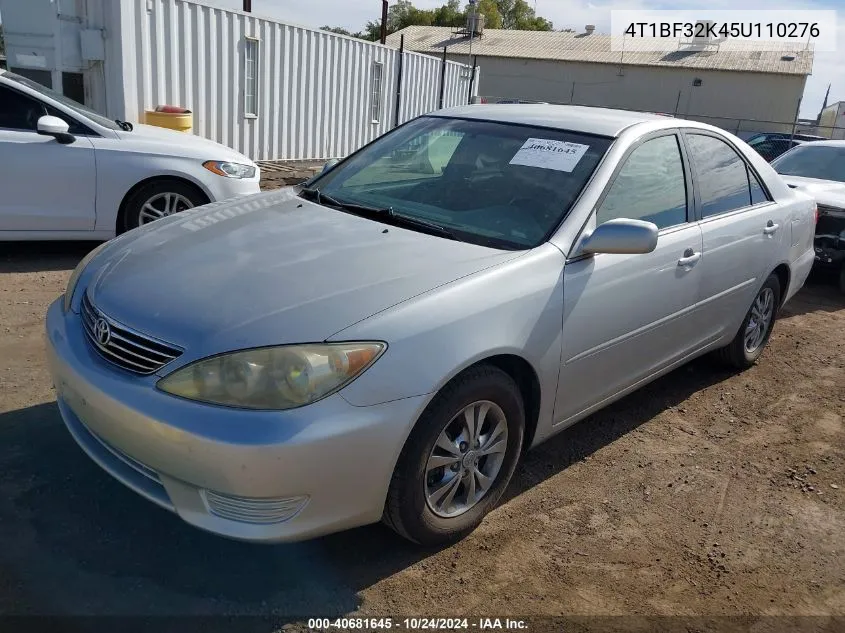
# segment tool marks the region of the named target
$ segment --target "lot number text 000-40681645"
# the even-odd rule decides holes
[[[497,618],[493,617],[481,618],[435,618],[419,617],[397,618],[375,617],[343,617],[339,618],[310,618],[307,622],[308,629],[314,631],[326,631],[339,630],[343,631],[356,630],[372,631],[381,630],[431,630],[450,631],[473,630],[483,631],[488,630],[516,630],[527,631],[529,627],[525,620],[513,618]]]

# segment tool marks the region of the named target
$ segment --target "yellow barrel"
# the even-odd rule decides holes
[[[193,126],[193,116],[191,112],[183,113],[175,113],[152,111],[146,111],[144,123],[151,125],[171,129],[182,132],[187,132],[191,130]]]

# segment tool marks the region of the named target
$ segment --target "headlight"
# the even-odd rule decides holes
[[[80,262],[74,270],[71,275],[64,294],[63,303],[63,309],[65,313],[69,312],[71,308],[74,291],[81,275],[86,267],[94,257],[110,243],[111,242],[105,242],[89,252]]]
[[[197,401],[226,406],[263,410],[282,410],[300,407],[324,398],[345,386],[373,364],[386,348],[386,344],[379,342],[360,343],[316,344],[261,348],[230,353],[201,360],[176,371],[158,382],[158,388],[170,394]]]
[[[215,161],[206,161],[203,165],[206,169],[220,176],[239,179],[245,179],[254,177],[257,168],[252,166],[229,162]]]

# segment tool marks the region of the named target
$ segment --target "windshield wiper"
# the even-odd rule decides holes
[[[116,118],[115,122],[122,130],[127,131],[133,131],[134,127],[130,122],[124,121],[117,119]]]
[[[383,216],[389,219],[391,223],[397,226],[404,226],[410,228],[416,228],[429,233],[456,240],[458,239],[452,231],[445,227],[430,221],[398,213],[391,207],[376,207],[354,203],[340,201],[321,192],[316,188],[304,188],[300,191],[307,199],[311,199],[318,204],[330,206],[355,213],[378,217]]]

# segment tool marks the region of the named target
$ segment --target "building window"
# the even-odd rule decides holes
[[[383,73],[383,64],[378,62],[374,62],[373,67],[371,94],[371,119],[373,123],[378,123],[381,121]]]
[[[259,41],[248,37],[245,41],[245,60],[244,83],[244,114],[248,117],[256,117],[258,113],[257,109],[258,97],[258,51]]]

